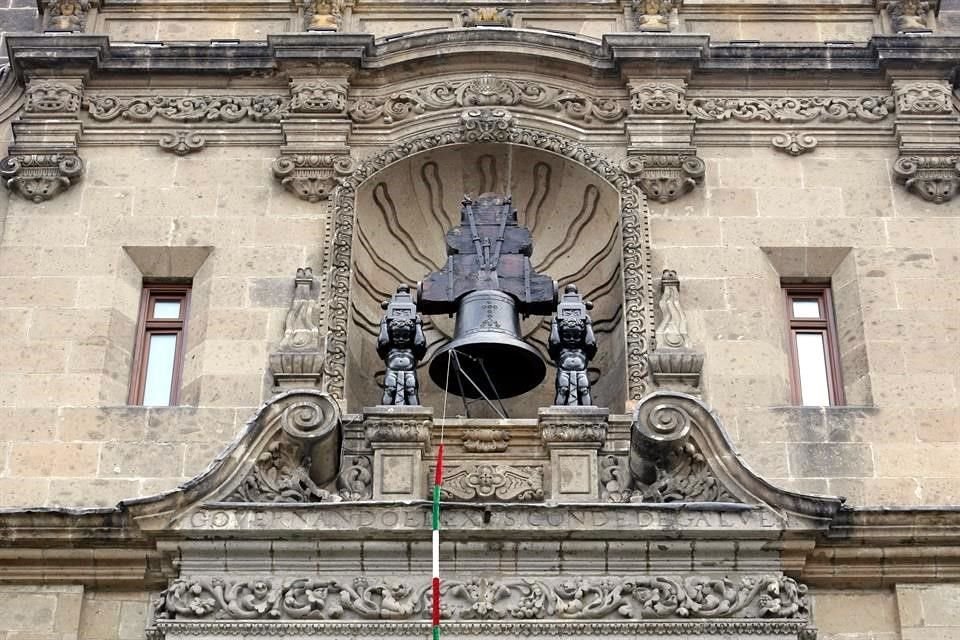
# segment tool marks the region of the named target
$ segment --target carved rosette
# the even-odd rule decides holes
[[[68,189],[82,175],[84,167],[82,160],[72,152],[59,153],[19,154],[7,156],[0,163],[0,175],[6,187],[27,199],[37,203],[47,201]]]
[[[578,622],[581,635],[590,621],[605,621],[613,630],[603,631],[590,629],[590,633],[613,633],[624,636],[636,635],[639,630],[619,627],[615,622],[642,621],[655,625],[646,632],[653,635],[699,635],[706,630],[680,626],[697,620],[710,622],[716,633],[732,636],[744,634],[797,634],[807,627],[811,613],[807,586],[781,574],[754,574],[732,578],[714,575],[639,575],[626,576],[580,577],[568,578],[523,576],[498,578],[474,577],[444,580],[441,587],[441,617],[448,621],[527,622],[527,633],[536,632],[538,621]],[[183,622],[183,635],[199,635],[185,623],[207,621],[424,621],[429,620],[431,580],[423,575],[395,578],[360,575],[329,577],[314,576],[225,579],[220,577],[179,578],[172,581],[154,604],[153,624],[162,629],[169,623]],[[523,628],[517,625],[510,635],[522,635]],[[397,635],[402,629],[395,624],[389,635]],[[486,626],[487,635],[497,633],[494,627]],[[469,632],[469,628],[458,626],[457,633]]]
[[[927,82],[929,83],[913,83],[895,86],[896,107],[898,114],[905,115],[936,116],[941,115],[950,115],[954,111],[949,87],[939,83]]]
[[[353,160],[347,154],[294,154],[283,155],[275,160],[272,167],[274,175],[286,189],[301,199],[310,202],[317,202],[329,198],[338,177],[349,174],[353,169]]]
[[[347,91],[346,84],[324,80],[316,80],[314,81],[297,81],[291,83],[292,99],[290,103],[290,111],[294,113],[308,113],[312,114],[323,113],[341,113],[346,110]]]
[[[668,83],[653,82],[631,85],[631,107],[634,113],[662,115],[671,114],[684,114],[686,109],[685,97],[686,89],[683,85]]]
[[[158,141],[159,147],[163,150],[180,156],[184,156],[201,150],[205,147],[206,141],[203,135],[197,132],[188,130],[180,130],[175,132],[163,134]]]
[[[814,150],[818,144],[818,140],[812,134],[791,131],[774,135],[771,140],[771,144],[775,149],[796,157]]]
[[[954,198],[960,188],[960,156],[932,155],[901,156],[894,165],[895,178],[906,187],[908,191],[930,202],[942,204]]]
[[[542,466],[536,465],[527,466],[484,464],[468,464],[464,465],[446,467],[444,471],[441,495],[443,499],[454,501],[506,501],[523,502],[544,500],[543,480],[544,472]],[[431,483],[435,472],[432,468],[430,475]]]
[[[32,80],[28,85],[25,94],[24,113],[34,115],[70,114],[79,112],[81,103],[81,91],[78,85],[52,81]]]
[[[462,25],[468,28],[486,26],[511,27],[513,20],[513,11],[507,8],[499,7],[475,7],[466,9],[461,12]]]
[[[705,163],[695,155],[691,154],[679,153],[675,154],[639,155],[628,157],[621,166],[625,172],[635,177],[640,188],[648,197],[661,203],[668,203],[691,191],[703,178],[706,168]]]

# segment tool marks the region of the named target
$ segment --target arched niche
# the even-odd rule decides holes
[[[489,190],[511,193],[520,221],[533,230],[535,267],[563,284],[573,282],[596,304],[592,314],[598,331],[599,353],[594,362],[595,402],[618,412],[650,391],[645,360],[652,324],[652,299],[645,203],[632,180],[605,158],[572,140],[554,134],[515,126],[508,113],[496,128],[476,124],[491,114],[474,111],[463,114],[463,125],[404,142],[364,162],[342,180],[334,195],[334,228],[328,248],[329,282],[327,324],[328,332],[324,387],[350,411],[378,403],[383,366],[376,354],[376,339],[381,304],[401,283],[412,284],[444,264],[444,232],[459,221],[459,205],[464,193],[475,195]],[[425,318],[430,349],[421,369],[422,403],[427,406],[441,407],[442,393],[425,372],[430,356],[453,335],[453,319],[437,316]],[[549,369],[543,384],[532,392],[505,402],[511,417],[535,417],[537,408],[553,403],[553,369]],[[522,322],[526,340],[545,353],[549,319],[532,317]],[[448,414],[464,413],[457,397],[448,400]],[[471,407],[471,416],[487,416],[479,403]]]

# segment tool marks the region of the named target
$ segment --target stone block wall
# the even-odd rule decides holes
[[[77,640],[84,594],[82,586],[16,585],[0,585],[0,637],[4,640]]]
[[[954,461],[960,453],[959,351],[960,225],[955,204],[937,206],[910,195],[891,180],[895,150],[822,148],[796,159],[769,149],[701,149],[708,167],[704,187],[671,204],[651,203],[654,270],[678,269],[692,337],[706,352],[704,391],[707,401],[717,409],[750,465],[775,483],[801,490],[847,496],[851,504],[941,504],[954,502],[959,481]],[[832,281],[848,407],[820,409],[789,408],[789,368],[784,304],[780,288],[780,278],[807,276]]]

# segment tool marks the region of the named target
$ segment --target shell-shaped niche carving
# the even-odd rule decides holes
[[[411,157],[370,178],[358,192],[350,335],[358,337],[350,341],[346,397],[351,410],[378,403],[384,366],[375,353],[382,301],[388,299],[399,283],[415,284],[427,274],[441,268],[446,260],[444,238],[446,231],[459,223],[460,202],[464,194],[511,193],[520,223],[531,229],[533,240],[532,266],[561,284],[576,283],[585,299],[595,302],[592,314],[599,349],[591,367],[595,403],[621,411],[624,405],[625,367],[623,328],[619,199],[617,191],[589,170],[566,159],[538,150],[496,144],[449,147]],[[537,407],[553,404],[554,370],[547,353],[550,317],[530,317],[522,320],[524,339],[541,353],[549,368],[544,382],[530,393],[504,401],[510,417],[535,417]],[[442,393],[425,372],[432,355],[453,337],[454,318],[431,316],[423,318],[429,350],[420,365],[421,402],[426,406],[441,407]],[[471,417],[497,417],[480,402],[470,405]],[[448,415],[464,414],[463,406],[457,397],[448,398]]]

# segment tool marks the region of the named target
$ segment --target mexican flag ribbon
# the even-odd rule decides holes
[[[440,640],[440,580],[439,567],[440,545],[440,500],[443,471],[443,460],[444,446],[441,439],[437,458],[433,491],[432,518],[432,630],[433,640]]]

